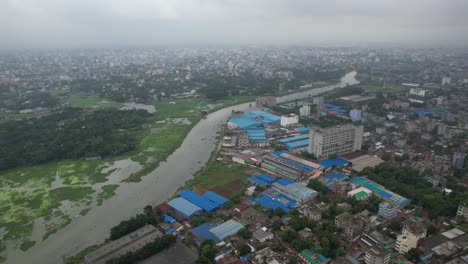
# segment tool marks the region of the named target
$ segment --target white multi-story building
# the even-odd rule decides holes
[[[280,122],[281,126],[288,126],[293,124],[297,124],[299,121],[299,120],[298,116],[294,114],[289,114],[291,115],[285,115],[281,117],[281,121]]]
[[[334,154],[339,155],[356,151],[361,149],[363,133],[363,126],[361,125],[345,124],[347,125],[340,125],[327,128],[310,127],[309,152],[320,158],[325,158]]]
[[[397,238],[396,249],[400,254],[404,254],[408,252],[411,248],[416,248],[419,240],[420,239],[425,237],[427,233],[426,227],[421,223],[413,219],[409,219],[411,220],[406,221],[403,227],[402,232]]]
[[[300,109],[300,116],[310,116],[311,106],[309,105],[303,105]]]

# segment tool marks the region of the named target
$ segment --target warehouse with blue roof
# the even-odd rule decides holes
[[[178,193],[178,195],[183,198],[206,211],[207,212],[213,212],[219,209],[219,205],[192,191],[188,190],[184,190]]]
[[[304,203],[309,201],[313,199],[317,194],[317,192],[299,183],[293,181],[287,178],[284,178],[277,181],[272,184],[272,188],[285,196],[294,200],[300,203]]]
[[[259,174],[261,175],[254,176],[250,176],[247,180],[253,184],[259,185],[264,187],[268,187],[269,186],[277,179],[267,174]]]
[[[327,169],[333,167],[333,166],[338,167],[344,166],[345,165],[349,163],[348,161],[338,157],[336,158],[335,158],[324,160],[320,162],[319,163],[319,164]]]
[[[208,224],[203,224],[199,226],[192,229],[192,233],[199,242],[207,240],[212,240],[216,242],[221,241],[230,236],[237,234],[244,226],[240,223],[232,219],[217,226],[213,226]]]
[[[201,196],[206,199],[218,205],[218,206],[222,206],[223,205],[229,201],[229,199],[225,198],[226,197],[220,195],[216,193],[211,191],[208,191],[201,195]]]
[[[174,209],[177,213],[186,218],[189,219],[203,212],[203,209],[183,198],[179,197],[174,199],[173,199],[167,203],[170,207]]]
[[[304,140],[307,139],[307,140],[309,139],[309,135],[298,135],[300,136],[295,136],[281,139],[277,140],[280,143],[287,143],[291,142]]]
[[[257,143],[267,142],[265,129],[262,126],[262,124],[267,124],[280,121],[281,117],[262,111],[254,111],[252,112],[246,112],[243,116],[235,117],[231,118],[228,122],[228,127],[232,129],[234,128],[238,128],[248,133],[248,137],[250,142]]]

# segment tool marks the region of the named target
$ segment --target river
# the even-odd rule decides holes
[[[179,148],[173,153],[152,172],[142,178],[142,182],[134,183],[127,183],[119,187],[113,197],[104,201],[102,205],[91,209],[85,216],[81,216],[75,219],[68,225],[44,241],[38,241],[36,245],[25,252],[18,250],[9,253],[7,263],[42,263],[46,264],[63,263],[63,256],[75,254],[88,246],[103,242],[109,235],[110,228],[127,219],[141,212],[144,207],[164,201],[174,194],[177,190],[193,177],[192,175],[205,165],[216,146],[216,135],[222,128],[231,114],[232,110],[239,111],[249,108],[249,102],[239,105],[228,107],[209,114],[197,124],[193,128],[188,134]],[[354,71],[345,75],[338,84],[295,93],[278,98],[278,102],[284,102],[299,99],[354,84],[359,83],[355,78],[356,72]]]

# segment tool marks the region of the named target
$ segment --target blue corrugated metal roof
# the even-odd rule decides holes
[[[309,140],[307,139],[305,140],[297,141],[288,143],[287,142],[286,147],[289,151],[290,150],[306,146],[310,145],[309,144]]]
[[[300,135],[298,136],[297,136],[285,138],[278,140],[278,142],[282,143],[286,143],[290,142],[297,141],[305,139],[308,139],[309,137],[309,135]]]
[[[248,117],[242,116],[240,117],[235,117],[230,119],[229,122],[234,124],[240,128],[241,129],[246,129],[244,128],[259,126],[260,124],[261,123]]]
[[[229,201],[230,200],[214,192],[210,191],[206,192],[201,196],[220,206],[224,205],[225,203]]]
[[[250,181],[254,183],[254,184],[258,184],[262,186],[265,186],[266,187],[270,185],[269,183],[255,176],[251,176],[247,179]]]
[[[167,204],[177,211],[182,214],[186,217],[189,218],[198,213],[202,212],[202,208],[201,208],[185,199],[180,197],[178,197],[168,202]]]
[[[318,163],[326,168],[329,168],[335,166],[337,167],[342,166],[348,163],[349,162],[343,159],[338,157],[339,158],[335,158],[321,161],[322,162]]]
[[[305,127],[300,127],[296,129],[298,132],[302,132],[309,131],[309,129]]]
[[[270,197],[264,194],[262,194],[261,197],[252,198],[250,201],[250,203],[257,203],[263,207],[269,209],[273,209],[280,208],[284,210],[285,212],[289,212],[291,210],[278,201],[274,200]]]
[[[172,217],[164,213],[164,222],[169,223],[174,223],[176,220]]]
[[[267,174],[261,174],[257,175],[257,177],[267,182],[271,183],[277,180],[276,179],[276,178],[273,177]]]
[[[210,230],[213,227],[210,225],[206,223],[192,229],[191,232],[199,239],[203,241],[208,240],[219,241],[218,237],[213,234]]]
[[[212,212],[217,210],[219,206],[218,205],[199,195],[189,190],[184,190],[178,193],[179,196],[198,206],[204,210],[208,212]]]
[[[237,233],[240,229],[244,228],[244,225],[232,219],[210,229],[210,232],[214,234],[219,240],[222,240],[228,237]]]
[[[325,178],[332,181],[335,180],[342,181],[348,178],[348,177],[341,173],[336,171],[334,171],[329,173],[325,175],[324,174],[324,179]]]
[[[295,182],[295,181],[292,180],[288,178],[284,178],[280,179],[276,182],[281,185],[286,186]]]

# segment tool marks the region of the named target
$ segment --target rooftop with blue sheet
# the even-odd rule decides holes
[[[349,179],[347,176],[339,172],[335,171],[333,171],[323,176],[320,180],[321,183],[325,185],[330,189],[333,187],[333,182],[336,180],[341,182],[346,180]]]
[[[213,212],[219,209],[219,205],[200,195],[190,190],[184,190],[178,193],[178,195],[183,198],[201,208],[205,211],[209,212]]]
[[[329,104],[324,104],[324,106],[328,109],[332,111],[336,111],[337,112],[340,114],[346,114],[348,111],[341,106],[337,105]]]
[[[184,217],[186,218],[190,218],[194,216],[203,212],[203,209],[196,205],[183,198],[179,197],[169,201],[167,204]]]
[[[319,163],[321,165],[327,169],[333,167],[333,166],[338,167],[348,164],[349,162],[341,158],[337,157],[338,158],[335,158],[324,160]]]
[[[259,174],[261,175],[254,176],[250,176],[248,179],[251,183],[258,184],[258,185],[266,187],[272,185],[270,184],[277,180],[273,177],[267,174]]]
[[[309,144],[309,140],[307,139],[304,140],[292,142],[286,144],[286,148],[289,150],[292,150],[300,148],[308,147]]]
[[[386,200],[390,201],[399,205],[403,207],[404,206],[410,203],[410,200],[397,194],[385,189],[385,187],[374,182],[366,178],[360,177],[356,177],[351,179],[351,181],[357,184],[370,190],[376,195]]]
[[[217,226],[213,226],[205,223],[197,227],[193,228],[191,232],[195,235],[196,238],[202,241],[208,240],[212,240],[216,242],[223,240],[227,237],[231,236],[237,233],[241,229],[245,227],[242,224],[236,221],[231,219]]]
[[[255,111],[251,112],[247,112],[242,116],[231,118],[229,121],[230,124],[235,126],[244,131],[247,132],[250,142],[267,142],[265,131],[261,124],[267,124],[280,121],[281,117],[272,114],[267,112],[261,111]]]
[[[280,143],[287,143],[291,142],[304,140],[307,139],[307,140],[309,139],[309,135],[298,135],[300,136],[296,136],[280,139],[277,141]]]
[[[298,183],[286,178],[283,178],[272,184],[273,189],[298,202],[302,203],[310,200],[317,195],[317,192],[299,183]]]

